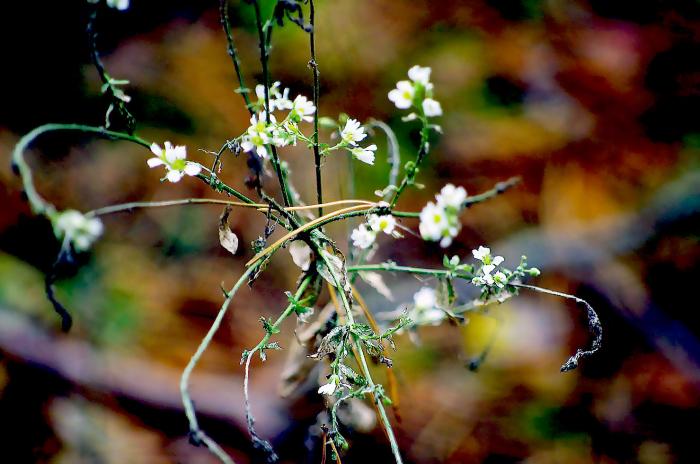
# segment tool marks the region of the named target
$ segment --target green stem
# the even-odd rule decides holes
[[[419,150],[415,162],[408,164],[406,173],[401,183],[398,187],[390,203],[391,209],[395,206],[400,196],[407,186],[413,184],[419,167],[429,150],[429,129],[426,117],[422,114],[421,119],[424,125],[421,129],[421,138]]]
[[[144,140],[136,136],[120,132],[111,131],[102,127],[98,127],[76,124],[64,124],[52,123],[40,126],[34,129],[21,138],[13,150],[12,159],[12,165],[21,177],[24,190],[32,210],[36,214],[49,215],[55,211],[55,206],[43,199],[36,190],[33,181],[31,169],[24,159],[24,152],[33,141],[40,136],[48,132],[59,131],[76,131],[95,134],[102,137],[107,138],[131,141],[149,149],[150,144]]]
[[[315,15],[314,0],[309,0],[310,6],[310,23],[311,29],[310,34],[310,49],[311,59],[308,64],[312,68],[313,76],[313,101],[315,108],[313,126],[314,124],[313,147],[315,167],[317,194],[317,203],[322,205],[323,201],[322,185],[321,166],[321,157],[319,149],[319,91],[320,91],[318,66],[315,53]],[[319,206],[318,211],[319,217],[323,215],[323,208]]]
[[[338,276],[325,254],[320,253],[321,258],[335,281],[335,285],[338,290],[348,324],[350,326],[355,323],[350,303],[344,290],[341,278]],[[396,464],[402,464],[402,457],[390,422],[381,400],[375,402],[379,413],[380,419],[385,429]],[[356,342],[360,367],[370,389],[374,391],[375,387],[361,344]]]
[[[220,0],[219,5],[220,21],[225,33],[227,41],[227,51],[233,63],[239,84],[239,88],[235,90],[241,94],[244,100],[246,107],[251,115],[255,113],[249,95],[250,90],[245,85],[240,63],[230,27],[228,12],[229,3],[228,0]]]
[[[264,92],[264,97],[266,120],[266,124],[270,125],[270,118],[271,114],[269,102],[269,91],[270,79],[268,67],[268,55],[264,29],[263,28],[259,2],[255,0],[253,2],[259,39],[260,59],[262,67]],[[287,186],[287,180],[275,147],[273,146],[268,146],[268,150],[270,154],[271,161],[276,172],[282,193],[284,205],[288,207],[293,205],[291,195]],[[268,38],[271,36],[271,32],[269,32]]]
[[[423,275],[431,275],[437,277],[441,277],[452,276],[457,278],[461,278],[469,280],[473,278],[473,275],[464,273],[460,273],[446,269],[439,269],[421,268],[398,265],[394,263],[387,262],[385,263],[348,266],[347,269],[348,273],[355,273],[367,271],[377,271],[400,272]]]
[[[190,433],[191,440],[196,444],[202,443],[225,464],[232,464],[233,460],[227,455],[223,449],[200,428],[196,415],[194,404],[189,393],[189,380],[193,370],[210,343],[221,324],[224,317],[233,298],[238,290],[248,278],[256,267],[249,267],[236,283],[228,294],[208,332],[202,340],[200,344],[183,371],[180,381],[180,391],[185,413],[189,423]]]

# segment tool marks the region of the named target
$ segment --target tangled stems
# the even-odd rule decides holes
[[[266,333],[262,340],[252,349],[244,351],[241,362],[245,362],[244,385],[244,397],[246,416],[248,429],[255,447],[263,450],[266,454],[269,462],[275,462],[277,457],[270,443],[258,436],[255,430],[254,423],[254,418],[250,408],[249,383],[250,362],[255,353],[259,351],[261,359],[266,360],[265,349],[279,349],[278,345],[268,343],[272,335],[279,332],[279,328],[283,321],[293,313],[298,307],[298,301],[302,296],[313,279],[311,275],[306,275],[301,282],[289,305],[284,310],[273,324],[268,323],[262,318]],[[255,268],[250,267],[249,271]]]
[[[197,419],[194,406],[189,393],[189,378],[197,363],[208,346],[219,327],[235,294],[252,273],[255,269],[251,267],[245,271],[230,291],[227,293],[226,298],[209,330],[203,339],[184,370],[181,377],[180,384],[180,391],[185,413],[189,423],[190,433],[190,441],[197,446],[203,444],[225,464],[233,464],[233,460],[229,457],[223,449],[200,428]]]
[[[326,254],[320,253],[321,258],[329,270],[334,281],[335,286],[338,290],[345,315],[349,326],[354,324],[354,318],[349,300],[344,288],[343,279],[338,275]],[[386,432],[396,464],[402,464],[402,457],[390,422],[383,404],[380,398],[376,398],[375,404],[379,413],[381,422]],[[361,343],[356,343],[359,362],[362,373],[366,380],[370,390],[374,391],[376,386],[372,379]]]

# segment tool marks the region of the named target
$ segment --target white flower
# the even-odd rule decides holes
[[[467,196],[466,190],[462,187],[456,187],[452,184],[447,184],[442,188],[440,192],[436,197],[438,205],[444,208],[452,208],[459,211]]]
[[[356,146],[358,142],[363,140],[368,135],[365,133],[365,129],[356,119],[348,119],[344,128],[342,129],[341,134],[342,141],[347,144],[354,146]]]
[[[152,168],[163,165],[166,167],[167,173],[165,178],[174,183],[179,181],[184,175],[195,176],[201,172],[201,165],[190,162],[186,160],[186,146],[173,146],[169,141],[165,141],[163,149],[157,144],[153,142],[150,148],[152,152],[156,157],[147,160],[148,167]]]
[[[479,246],[479,248],[471,251],[474,257],[474,258],[480,261],[485,262],[485,258],[490,255],[490,248],[482,246]]]
[[[367,249],[374,243],[377,233],[368,228],[365,224],[361,224],[358,228],[354,229],[351,234],[351,238],[353,242],[353,246],[362,249]]]
[[[281,94],[280,89],[281,82],[276,81],[269,87],[268,92],[269,104],[271,111],[290,109],[292,108],[292,102],[288,99],[289,89],[285,88]],[[258,103],[259,107],[264,109],[265,93],[265,86],[259,83],[255,88],[255,92],[258,99]]]
[[[309,246],[304,242],[300,240],[297,240],[292,242],[289,246],[289,251],[292,257],[293,262],[300,268],[304,271],[308,270],[310,266],[312,252]]]
[[[339,378],[335,375],[332,375],[330,378],[328,383],[323,385],[318,388],[318,393],[324,395],[333,395],[338,385]]]
[[[493,279],[496,284],[499,288],[503,288],[504,287],[507,280],[507,279],[506,275],[502,272],[498,271],[493,277]]]
[[[266,112],[262,111],[258,116],[252,115],[250,119],[251,126],[248,129],[241,143],[241,147],[244,151],[249,152],[255,150],[258,155],[262,158],[267,157],[267,150],[266,145],[272,142],[273,134],[271,128],[267,125],[266,118]],[[270,115],[270,124],[276,123],[276,120],[273,115]]]
[[[492,257],[490,248],[481,246],[477,249],[472,251],[474,258],[482,262],[486,265],[490,265],[497,266],[501,264],[504,260],[503,256],[498,256]]]
[[[53,220],[54,231],[57,237],[66,239],[72,244],[74,249],[79,252],[88,250],[91,246],[103,232],[103,225],[100,219],[96,217],[88,218],[80,212],[76,210],[67,210],[58,214]]]
[[[403,80],[396,83],[396,89],[391,90],[388,94],[389,100],[393,102],[398,109],[407,109],[411,107],[415,94],[415,90],[414,86],[411,82]]]
[[[107,0],[107,6],[123,11],[129,8],[129,0]]]
[[[391,215],[385,215],[379,216],[375,214],[369,216],[368,221],[369,225],[373,231],[377,232],[381,231],[389,235],[391,235],[395,228],[396,222],[395,218]]]
[[[408,74],[409,78],[413,81],[421,84],[427,87],[430,83],[431,67],[423,67],[415,65],[409,69]]]
[[[373,144],[365,148],[361,147],[350,148],[350,151],[353,157],[361,161],[370,165],[374,165],[375,156],[375,152],[377,149],[377,145]]]
[[[428,202],[426,206],[422,210],[420,214],[420,222],[419,229],[423,239],[428,240],[436,241],[441,239],[443,235],[443,231],[449,228],[449,224],[446,212],[442,207],[437,205],[432,202]]]
[[[427,98],[423,100],[422,105],[423,110],[426,116],[429,117],[441,116],[443,114],[441,104],[437,101],[431,98]]]
[[[289,118],[297,122],[303,120],[307,122],[313,121],[313,117],[311,115],[315,114],[316,108],[312,101],[308,100],[304,95],[298,95],[292,103],[291,111],[289,115]]]

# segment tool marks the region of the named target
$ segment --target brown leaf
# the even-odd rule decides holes
[[[228,218],[232,208],[229,204],[221,214],[219,225],[219,239],[222,246],[232,254],[236,253],[238,246],[238,238],[231,230],[228,224]]]

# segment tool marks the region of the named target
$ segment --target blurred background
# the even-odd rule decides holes
[[[417,211],[448,181],[476,194],[513,175],[522,176],[523,184],[462,214],[462,233],[446,252],[468,258],[471,249],[486,244],[514,267],[522,253],[543,273],[531,283],[584,297],[599,311],[605,333],[603,349],[572,372],[561,374],[558,367],[578,347],[590,343],[583,312],[571,302],[528,292],[469,320],[468,325],[422,328],[417,346],[403,334],[392,357],[399,383],[400,420],[391,414],[406,462],[569,463],[608,462],[672,463],[698,461],[696,424],[700,421],[700,321],[697,302],[700,202],[700,3],[696,0],[483,0],[431,2],[427,0],[317,0],[317,57],[321,74],[321,115],[384,119],[397,133],[405,161],[415,155],[416,123],[404,123],[385,95],[413,64],[432,66],[435,94],[446,114],[440,121],[444,130],[419,177],[426,189],[406,192],[400,209]],[[106,104],[88,54],[85,2],[40,2],[5,2],[0,21],[3,65],[0,106],[0,394],[0,439],[6,463],[214,463],[206,450],[190,446],[178,391],[179,374],[214,318],[222,300],[220,285],[231,286],[252,254],[248,244],[261,234],[265,218],[235,210],[230,223],[244,246],[232,257],[217,243],[218,206],[201,206],[137,211],[105,217],[106,233],[77,269],[64,269],[56,294],[74,314],[75,325],[67,336],[44,295],[43,279],[59,251],[48,221],[31,216],[8,160],[20,135],[46,122],[103,123]],[[245,131],[248,121],[219,24],[217,2],[133,2],[128,12],[103,11],[97,20],[98,44],[110,75],[132,81],[127,88],[139,135],[149,140],[187,145],[190,159],[208,163],[224,141]],[[214,196],[201,182],[158,183],[160,172],[146,168],[147,152],[138,146],[65,133],[43,136],[28,153],[40,193],[61,208],[89,209],[125,201]],[[280,253],[252,289],[243,289],[193,377],[191,390],[203,425],[240,463],[256,462],[245,428],[239,355],[263,336],[258,317],[278,315],[298,274],[287,253]],[[325,406],[316,391],[318,374],[283,398],[277,393],[286,350],[253,365],[250,391],[259,434],[271,440],[284,462],[318,463],[322,459],[317,418]],[[359,163],[350,171],[345,153],[328,158],[324,166],[326,199],[347,198],[354,175],[356,197],[369,199],[387,180],[386,138],[376,133],[379,153],[374,167]],[[307,35],[291,23],[274,34],[270,73],[295,93],[312,96]],[[230,15],[248,86],[261,78],[252,7],[232,1]],[[369,414],[346,433],[352,447],[342,462],[392,462],[386,441]],[[418,266],[440,266],[444,250],[409,235],[399,241],[384,237],[374,263],[387,259]],[[390,302],[360,282],[360,289],[374,312],[394,310],[431,281],[386,275],[396,299]],[[313,200],[313,156],[300,145],[282,151],[302,198]],[[223,180],[245,191],[246,159],[224,158]],[[489,356],[476,372],[466,367],[493,340]],[[278,340],[286,349],[295,343],[290,320]],[[346,225],[330,228],[345,248]],[[262,1],[263,13],[268,16],[274,2]],[[402,225],[417,231],[417,221],[406,219]]]

